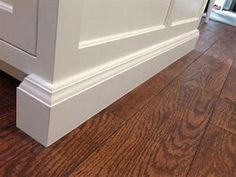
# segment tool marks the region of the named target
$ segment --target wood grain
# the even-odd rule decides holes
[[[120,117],[122,117],[127,120],[128,119],[138,111],[143,106],[154,96],[158,94],[162,90],[182,72],[193,62],[203,54],[197,51],[193,51],[183,57],[179,60],[165,69],[161,72],[132,91],[128,94],[117,101],[107,108],[112,112]]]
[[[121,117],[126,120],[127,120],[138,111],[142,107],[155,95],[159,93],[162,89],[166,87],[166,86],[170,81],[159,75],[156,75],[126,95],[111,105],[107,108],[109,110],[120,117]]]
[[[97,150],[105,142],[108,137],[116,131],[123,121],[111,114],[105,111],[96,116],[74,131],[54,145],[46,149],[24,134],[14,127],[16,126],[11,124],[6,124],[4,128],[1,125],[0,138],[0,176],[19,176],[19,174],[22,176],[38,176],[42,177],[67,176],[73,168],[77,166],[81,162],[89,156],[92,152]]]
[[[233,61],[236,57],[236,39],[235,42],[232,42],[233,38],[231,36],[227,36],[229,37],[231,42],[230,43],[228,39],[226,39],[226,35],[225,38],[221,40],[220,40],[213,45],[210,49],[206,51],[206,55],[212,56],[213,57],[217,59],[223,60],[227,60],[231,59]]]
[[[232,64],[232,60],[224,58],[222,59],[215,58],[209,55],[204,54],[195,62],[188,68],[186,72],[185,72],[181,75],[180,80],[185,84],[192,85],[198,87],[207,91],[214,94],[219,95],[223,86]]]
[[[170,81],[177,77],[180,74],[186,69],[204,53],[202,53],[196,50],[193,50],[185,56],[178,60],[174,63],[162,71],[159,75],[164,77],[166,80],[170,80]]]
[[[200,37],[198,41],[196,46],[196,50],[203,53],[207,51],[215,42],[219,40],[220,36],[218,35],[214,32],[207,30],[205,31],[200,31]]]
[[[113,135],[99,151],[94,153],[85,161],[80,165],[77,168],[71,176],[156,176],[173,176],[174,173],[177,176],[183,176],[187,173],[186,166],[190,164],[210,116],[214,106],[215,98],[214,96],[194,87],[184,86],[178,85],[178,83],[173,83],[161,93],[155,97],[141,110],[133,117],[120,129]]]
[[[193,164],[188,176],[191,177],[232,177],[236,176],[236,136],[222,129],[216,127],[212,125],[211,124],[208,130],[207,129],[206,135],[203,140],[201,144],[200,148],[196,156],[196,158]]]
[[[221,94],[221,98],[227,99],[228,100],[236,104],[236,67],[235,69],[231,68],[223,90]]]
[[[194,113],[190,111],[188,113],[187,111],[183,113],[177,113],[173,116],[176,118],[171,121],[175,122],[172,128],[167,133],[166,131],[166,136],[161,137],[163,138],[160,144],[160,147],[158,151],[155,156],[155,158],[152,163],[150,168],[153,174],[150,176],[167,176],[171,177],[176,176],[186,176],[192,160],[193,160],[195,154],[194,153],[197,149],[203,134],[206,128],[210,115],[198,114]]]
[[[235,134],[236,134],[236,105],[226,100],[222,99],[220,99],[217,103],[217,105],[213,115],[211,123],[215,125],[231,132]]]

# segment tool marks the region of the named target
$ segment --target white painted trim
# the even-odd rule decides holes
[[[121,72],[123,72],[143,63],[152,58],[159,56],[159,55],[168,51],[198,36],[199,34],[198,30],[194,30],[192,31],[177,37],[156,45],[151,47],[132,54],[120,59],[111,62],[82,73],[77,76],[72,77],[66,80],[64,80],[53,85],[43,80],[35,75],[31,75],[25,79],[23,83],[19,88],[32,95],[35,95],[40,101],[46,105],[54,106],[68,99],[72,96],[80,93],[92,87],[98,83],[104,82],[106,80],[113,77]],[[55,97],[51,98],[51,96],[52,95]]]
[[[178,21],[172,23],[171,26],[173,27],[181,25],[195,22],[199,20],[199,18],[197,17],[193,18],[191,18]]]
[[[210,0],[207,11],[205,21],[205,23],[208,23],[210,19],[210,16],[212,12],[215,1],[216,0]]]
[[[52,85],[35,75],[30,75],[22,82],[17,91],[17,126],[25,132],[45,146],[49,146],[53,143],[100,111],[130,91],[181,57],[186,54],[194,48],[199,35],[198,29],[192,31],[174,38],[162,43],[113,62],[100,67],[95,68],[87,72]]]
[[[1,60],[24,72],[26,73],[30,73],[30,69],[34,64],[37,60],[38,58],[16,47],[0,39],[0,60]]]
[[[100,45],[116,41],[121,40],[122,40],[133,37],[149,33],[153,32],[157,32],[157,31],[166,29],[166,26],[164,25],[159,25],[157,26],[151,27],[138,30],[122,33],[109,36],[99,38],[85,41],[81,41],[79,44],[79,49],[83,49]]]
[[[9,13],[13,13],[14,8],[13,5],[12,5],[8,3],[6,3],[2,1],[0,1],[0,10],[4,10],[4,11]]]
[[[165,18],[164,25],[168,27],[167,28],[172,25],[170,24],[172,23],[171,20],[171,15],[175,4],[175,0],[171,0],[169,4],[169,7]]]

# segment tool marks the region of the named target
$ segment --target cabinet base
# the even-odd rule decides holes
[[[109,65],[108,67],[97,68],[88,72],[90,74],[80,74],[76,77],[64,80],[59,83],[48,83],[34,75],[28,75],[17,89],[17,127],[18,127],[46,147],[52,144],[65,135],[80,125],[94,115],[105,108],[124,95],[162,70],[189,52],[194,48],[199,36],[198,29],[190,32],[169,40],[145,50],[132,55],[128,58],[114,61],[113,65]]]

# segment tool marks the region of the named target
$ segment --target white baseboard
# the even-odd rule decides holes
[[[98,67],[86,72],[62,81],[58,83],[51,84],[46,82],[35,75],[30,75],[26,77],[17,90],[17,127],[18,127],[32,137],[45,146],[49,146],[50,145],[80,125],[94,115],[111,104],[118,99],[136,87],[162,70],[175,61],[194,49],[196,43],[199,36],[198,30],[192,31],[146,49]]]

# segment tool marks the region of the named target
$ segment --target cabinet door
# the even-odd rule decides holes
[[[34,55],[36,54],[37,30],[37,13],[38,5],[37,0],[0,0],[0,39],[8,43],[29,53]]]

